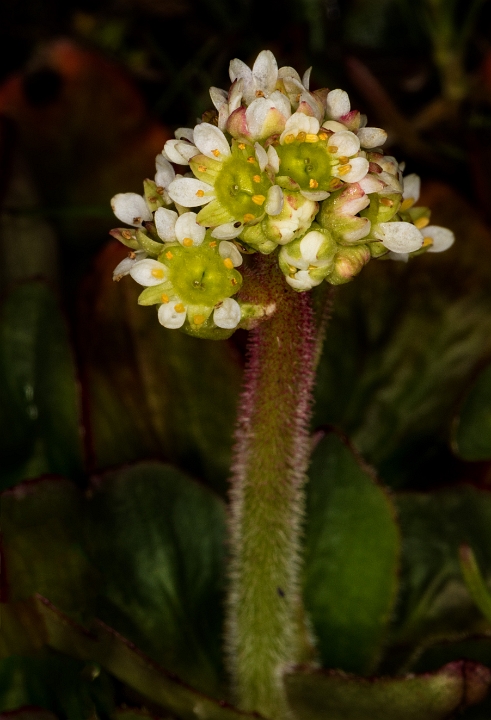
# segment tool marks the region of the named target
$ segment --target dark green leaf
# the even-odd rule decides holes
[[[84,334],[82,343],[86,349],[86,357],[95,462],[99,468],[152,456],[170,460],[208,481],[217,489],[224,491],[225,481],[229,471],[231,446],[240,376],[240,368],[231,346],[227,343],[196,339],[162,327],[158,322],[154,308],[137,306],[139,287],[128,277],[117,283],[112,282],[112,270],[122,257],[120,247],[109,245],[99,259],[97,270],[87,288],[84,303]]]
[[[5,571],[9,600],[14,601],[25,600],[37,592],[47,595],[65,611],[78,615],[87,610],[97,585],[97,578],[83,550],[82,541],[81,492],[71,483],[64,480],[47,478],[39,481],[29,481],[3,493],[1,497],[1,518],[3,539],[2,546],[5,562]]]
[[[491,366],[488,366],[479,377],[465,400],[460,412],[454,436],[457,452],[463,459],[472,461],[479,460],[487,460],[491,458]]]
[[[305,569],[305,602],[313,623],[324,666],[362,673],[371,671],[379,658],[396,595],[400,540],[392,504],[386,492],[376,483],[371,472],[361,464],[339,437],[331,433],[320,442],[314,453],[309,475],[307,510]]]
[[[490,234],[464,200],[446,187],[434,184],[424,199],[433,208],[432,223],[452,227],[457,237],[454,247],[444,253],[417,257],[406,264],[383,259],[371,262],[354,283],[339,288],[319,370],[316,423],[339,425],[368,460],[374,464],[384,482],[399,487],[413,477],[430,482],[449,478],[448,467],[454,462],[448,450],[448,436],[455,405],[479,364],[491,352],[491,298],[488,281],[491,275]]]
[[[384,678],[367,680],[335,672],[320,671],[316,673],[300,672],[287,676],[287,686],[288,696],[296,716],[301,720],[378,720],[384,718],[402,720],[442,720],[453,716],[455,712],[480,701],[486,696],[491,680],[491,671],[483,666],[469,662],[463,661],[449,664],[432,674],[394,678]]]
[[[78,479],[83,466],[78,393],[75,369],[64,321],[53,293],[46,285],[40,282],[30,282],[18,286],[11,292],[3,306],[0,333],[0,453],[2,459],[1,487],[6,487],[20,480],[44,473],[57,473]]]
[[[222,589],[224,578],[225,509],[221,501],[208,490],[171,467],[155,463],[146,463],[108,474],[97,483],[90,503],[87,542],[93,562],[100,571],[102,579],[98,616],[128,637],[164,667],[176,672],[186,681],[209,693],[217,690],[217,670],[220,666],[222,631]]]

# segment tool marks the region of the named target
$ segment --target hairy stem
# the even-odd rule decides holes
[[[301,556],[299,539],[304,509],[304,486],[309,455],[309,424],[316,352],[314,317],[309,293],[295,293],[286,284],[274,261],[263,256],[260,271],[263,288],[266,284],[277,309],[272,317],[250,332],[244,386],[239,411],[231,494],[231,574],[228,602],[227,649],[238,701],[243,710],[254,710],[269,718],[286,718],[288,713],[282,678],[285,667],[303,658],[306,635],[299,583]]]

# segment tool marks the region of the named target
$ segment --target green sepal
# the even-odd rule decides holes
[[[217,200],[215,199],[201,209],[197,216],[197,223],[206,227],[215,227],[222,224],[230,222],[237,219]]]
[[[162,303],[162,294],[168,294],[173,292],[172,284],[167,281],[161,284],[145,288],[139,296],[138,299],[138,304],[144,306],[149,306]]]
[[[370,251],[371,257],[376,258],[383,256],[389,252],[388,248],[380,241],[376,241],[372,242],[369,242],[368,245]],[[368,243],[368,237],[367,240]]]
[[[286,190],[295,191],[300,191],[300,185],[294,180],[288,176],[276,176],[275,183],[282,188]]]
[[[246,226],[240,236],[240,239],[259,251],[264,254],[268,254],[274,251],[277,246],[277,243],[270,239],[265,233],[263,229],[263,223],[259,223],[250,226]]]
[[[409,209],[404,213],[401,213],[401,217],[409,222],[416,223],[418,219],[425,218],[430,219],[431,214],[431,210],[428,208],[423,206],[421,207],[413,207]],[[424,228],[420,229],[423,233]]]
[[[213,186],[223,166],[223,163],[212,159],[202,154],[193,157],[189,163],[192,171],[197,178]],[[206,168],[203,170],[199,169],[201,168]]]
[[[133,250],[139,250],[140,246],[136,238],[136,234],[135,230],[131,230],[127,228],[115,228],[117,229],[112,229],[109,233],[111,236],[120,242],[127,247]]]
[[[337,285],[344,284],[351,281],[362,269],[371,258],[369,245],[363,244],[354,246],[341,248],[334,259],[334,268],[330,274],[326,278],[329,283],[333,285]]]
[[[146,252],[153,257],[157,257],[160,253],[161,255],[164,245],[151,239],[142,229],[138,229],[136,233],[137,240],[140,248]]]
[[[143,185],[144,183],[144,196],[148,207],[151,212],[155,212],[158,208],[163,206],[164,202],[163,198],[158,191],[157,186],[155,182],[149,179],[145,179]]]
[[[394,193],[386,195],[380,195],[376,193],[372,193],[370,196],[370,205],[360,212],[360,216],[368,218],[372,224],[376,224],[392,220],[399,210],[402,200],[402,195],[399,193]],[[388,199],[393,204],[389,206],[384,204]]]

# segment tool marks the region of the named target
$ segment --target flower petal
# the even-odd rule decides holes
[[[268,50],[263,50],[258,55],[252,69],[252,73],[255,83],[256,90],[263,92],[266,96],[274,91],[278,77],[278,68],[276,59],[273,53]]]
[[[175,180],[169,185],[168,190],[169,195],[173,201],[188,208],[195,207],[209,203],[214,199],[213,187],[197,179],[191,178],[180,178]]]
[[[223,240],[219,245],[219,252],[220,256],[224,259],[229,258],[233,264],[235,268],[241,265],[243,261],[241,253],[235,245],[227,240]]]
[[[269,99],[273,104],[276,109],[280,111],[283,116],[287,119],[292,114],[291,105],[289,99],[282,92],[278,91],[274,91],[269,97]]]
[[[280,161],[279,156],[274,146],[270,145],[267,152],[268,158],[268,164],[275,174],[279,173]]]
[[[360,141],[361,146],[368,149],[378,147],[384,144],[387,138],[387,134],[386,131],[380,128],[370,127],[364,127],[366,128],[361,128],[357,131],[357,135]]]
[[[326,112],[327,116],[333,119],[337,119],[349,112],[351,107],[349,97],[347,93],[340,89],[336,89],[329,92],[326,99]]]
[[[280,214],[283,208],[284,202],[284,195],[282,189],[278,185],[274,185],[268,189],[266,202],[264,208],[267,214],[273,216]]]
[[[241,78],[238,78],[232,85],[230,89],[228,100],[228,110],[229,114],[230,114],[239,107],[241,106],[241,103],[243,91],[243,82]]]
[[[186,319],[186,310],[179,312],[175,310],[176,306],[183,305],[178,298],[175,298],[167,303],[161,305],[158,311],[158,321],[165,327],[171,329],[177,329],[183,326]]]
[[[335,120],[327,120],[329,121],[325,121],[322,125],[323,128],[333,131],[334,133],[340,131],[346,131],[346,126],[339,122]]]
[[[135,264],[143,259],[147,256],[146,252],[142,250],[133,253],[134,257],[129,256],[123,259],[116,267],[113,272],[113,280],[118,281],[124,276],[128,275]]]
[[[174,140],[168,140],[165,144],[163,152],[164,156],[173,163],[184,165],[189,164],[189,159],[199,153],[195,146],[178,139]]]
[[[326,237],[321,232],[313,230],[305,235],[300,242],[299,248],[303,260],[309,264],[313,264],[317,262],[317,256],[321,246],[325,243]]]
[[[379,223],[373,229],[373,235],[378,239],[390,250],[397,253],[406,253],[415,251],[421,248],[423,241],[423,236],[419,230],[412,224],[407,222],[396,222]]]
[[[294,68],[290,66],[282,66],[278,71],[278,78],[293,78],[299,82],[301,82],[300,76],[298,72]]]
[[[117,218],[124,223],[137,227],[141,226],[143,222],[152,220],[152,213],[148,208],[144,198],[136,193],[119,193],[112,198],[111,203],[112,210]]]
[[[242,61],[236,58],[231,61],[229,67],[229,74],[232,82],[239,78],[242,79],[243,86],[242,88],[243,96],[246,102],[249,103],[255,98],[255,85],[251,69]]]
[[[330,196],[330,193],[326,191],[300,191],[302,196],[309,200],[320,202],[326,199]]]
[[[349,172],[340,172],[340,168],[334,174],[339,177],[345,182],[350,183],[356,183],[366,176],[369,168],[369,163],[367,159],[362,157],[357,157],[350,159],[349,164],[351,166]],[[340,166],[345,167],[347,166]]]
[[[302,78],[302,83],[307,90],[309,89],[311,70],[312,72],[312,67],[309,67],[305,72]]]
[[[312,279],[308,271],[309,270],[301,270],[294,274],[293,278],[286,276],[286,281],[291,287],[298,291],[305,291],[309,290],[315,286],[321,284],[319,283],[323,281],[316,281]]]
[[[182,127],[176,130],[174,134],[176,139],[183,139],[188,140],[192,144],[194,144],[194,129],[190,128]]]
[[[240,222],[236,221],[222,224],[216,227],[211,233],[212,237],[223,240],[228,240],[236,238],[242,232],[244,225]]]
[[[197,246],[201,245],[205,237],[206,229],[196,223],[197,214],[193,212],[186,212],[179,216],[175,225],[175,232],[178,242],[185,246],[190,246],[187,241],[192,240],[192,245]]]
[[[154,220],[157,232],[160,238],[165,242],[170,242],[175,241],[176,237],[175,231],[175,227],[178,216],[177,212],[162,207],[157,209],[154,216]]]
[[[268,156],[266,151],[257,141],[254,145],[256,157],[260,167],[261,171],[264,171],[268,162]]]
[[[240,304],[232,298],[226,298],[219,307],[214,310],[213,319],[216,326],[225,329],[233,329],[240,323],[241,313]]]
[[[455,240],[454,232],[446,228],[438,226],[428,226],[423,230],[424,238],[429,237],[433,240],[433,245],[429,246],[428,252],[435,253],[446,251],[448,249],[452,246]]]
[[[225,101],[226,103],[228,98],[228,94],[225,90],[212,86],[209,90],[210,96],[213,104],[218,112]]]
[[[172,166],[168,160],[160,152],[156,159],[156,167],[155,182],[157,186],[165,188],[175,179],[175,172]]]
[[[194,128],[194,140],[196,145],[201,152],[208,157],[213,159],[220,160],[230,156],[231,153],[229,144],[223,132],[217,127],[208,123],[201,123]]]
[[[139,284],[146,287],[149,287],[161,284],[166,278],[168,271],[167,267],[164,264],[152,259],[147,258],[136,263],[131,269],[129,275]]]
[[[378,179],[376,175],[372,173],[368,173],[365,177],[361,179],[358,183],[364,192],[368,194],[375,192],[380,192],[384,187],[384,183]]]
[[[403,178],[403,199],[405,200],[409,198],[413,199],[414,202],[417,202],[420,196],[420,189],[421,183],[420,178],[416,173],[411,173]]]
[[[330,150],[330,151],[335,157],[339,157],[343,156],[350,157],[356,154],[360,148],[360,142],[357,136],[353,133],[347,130],[335,132],[329,139],[328,149],[332,148],[336,148],[336,151]]]

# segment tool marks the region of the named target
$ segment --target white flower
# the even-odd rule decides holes
[[[114,213],[118,219],[127,224],[136,227],[141,227],[144,222],[152,221],[152,213],[148,208],[145,200],[140,194],[131,193],[120,193],[114,196],[111,201],[111,206]]]
[[[239,324],[241,317],[241,310],[238,302],[232,298],[227,298],[213,311],[213,320],[216,326],[225,329],[233,329]]]
[[[379,240],[390,250],[396,253],[409,253],[420,249],[423,243],[423,236],[419,230],[411,223],[394,221],[394,222],[379,223],[373,227],[372,232],[373,236]]]
[[[403,178],[403,194],[402,192],[403,201],[400,209],[404,211],[412,207],[418,200],[420,196],[420,190],[421,182],[419,176],[413,172]]]
[[[370,149],[382,146],[385,142],[387,138],[387,134],[386,131],[380,128],[371,127],[359,128],[357,134],[361,146],[364,148]]]
[[[428,226],[424,228],[424,246],[428,243],[429,238],[432,242],[428,249],[428,252],[435,253],[444,252],[452,246],[455,240],[454,232],[446,228],[438,226]]]
[[[229,241],[223,240],[219,245],[218,249],[220,255],[224,260],[228,258],[232,263],[233,267],[239,267],[243,262],[241,253],[235,245]]]
[[[230,62],[229,71],[231,81],[233,82],[238,79],[242,79],[242,90],[243,98],[248,106],[253,100],[259,97],[269,97],[275,90],[276,84],[278,77],[278,68],[276,60],[272,52],[268,50],[260,52],[253,66],[252,70],[242,61],[236,58]]]
[[[207,318],[204,315],[194,316],[195,309],[182,301],[178,296],[174,295],[161,304],[158,310],[158,318],[160,323],[165,327],[171,329],[177,329],[183,326],[188,316],[190,322],[199,325]],[[239,324],[241,317],[241,311],[240,306],[237,301],[232,298],[225,298],[213,311],[213,320],[216,326],[225,329],[234,329]],[[208,309],[207,313],[208,317],[210,313]]]
[[[157,260],[146,258],[135,263],[130,270],[129,275],[139,284],[145,287],[150,287],[158,285],[162,283],[167,279],[168,273],[168,268],[164,264],[157,261]]]
[[[113,272],[113,281],[119,281],[123,277],[130,274],[131,270],[135,264],[147,257],[147,253],[142,250],[137,250],[139,251],[132,252],[117,265]]]
[[[165,242],[175,242],[176,240],[185,247],[198,246],[203,242],[206,232],[205,228],[197,224],[196,220],[197,216],[194,212],[187,212],[180,215],[166,208],[159,208],[155,213],[154,219],[157,232],[160,238]]]
[[[165,303],[161,304],[158,310],[158,320],[163,326],[169,329],[179,329],[184,323],[187,316],[187,306],[176,296],[168,299]]]

